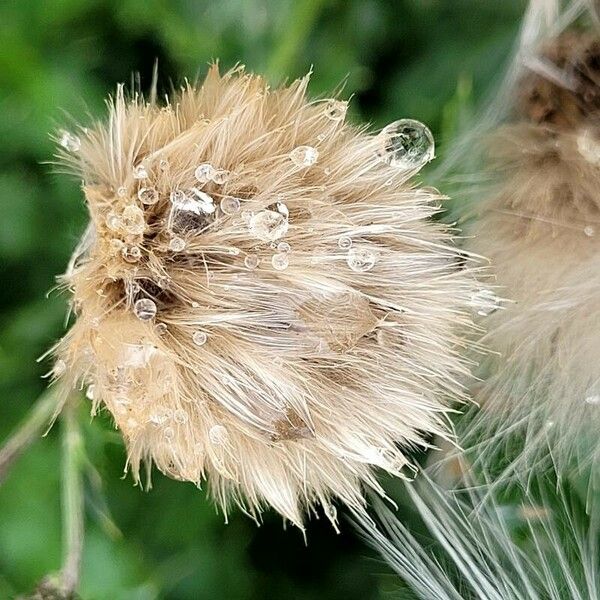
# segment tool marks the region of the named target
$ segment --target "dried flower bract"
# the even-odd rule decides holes
[[[428,220],[439,208],[440,198],[434,190],[417,189],[408,181],[433,154],[429,131],[415,121],[394,123],[393,133],[370,134],[345,122],[347,104],[339,100],[308,101],[305,96],[308,77],[274,90],[261,78],[237,69],[222,76],[214,66],[200,86],[186,85],[164,106],[135,97],[127,101],[121,88],[109,105],[109,120],[61,137],[61,163],[81,178],[92,221],[63,280],[72,292],[77,320],[55,350],[66,387],[86,385],[94,410],[108,408],[127,445],[129,466],[137,479],[144,461],[174,478],[199,483],[206,478],[219,505],[237,503],[254,516],[267,504],[300,526],[303,511],[321,503],[335,522],[334,498],[360,509],[363,484],[379,489],[373,467],[398,474],[408,462],[402,447],[423,446],[427,435],[447,433],[445,414],[450,400],[463,396],[459,379],[464,370],[457,351],[469,314],[464,309],[472,292],[471,278],[444,225]]]

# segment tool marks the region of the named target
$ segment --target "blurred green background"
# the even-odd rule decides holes
[[[168,93],[171,85],[203,73],[208,62],[218,57],[225,68],[241,61],[250,69],[266,73],[273,82],[302,75],[313,66],[312,95],[326,94],[345,80],[344,96],[353,95],[350,118],[370,121],[376,128],[398,118],[411,117],[427,122],[438,140],[438,156],[443,156],[444,146],[498,76],[508,56],[525,2],[520,0],[150,0],[0,0],[0,197],[0,259],[3,271],[0,292],[0,436],[4,439],[45,387],[41,376],[49,366],[35,361],[62,333],[66,298],[50,291],[85,226],[86,216],[78,182],[52,172],[53,147],[48,134],[69,115],[83,121],[104,114],[104,99],[119,82],[132,82],[132,73],[139,73],[143,89],[149,85],[154,61],[159,59],[159,88]],[[82,413],[90,465],[86,482],[87,531],[81,596],[87,599],[380,599],[394,583],[384,564],[363,545],[346,522],[340,535],[321,519],[309,522],[306,545],[298,530],[284,529],[280,518],[268,513],[260,528],[238,513],[227,524],[194,486],[171,481],[155,473],[153,490],[145,494],[123,475],[124,451],[108,419],[91,420]],[[56,427],[27,453],[0,488],[0,599],[32,590],[41,577],[60,566],[59,440]]]

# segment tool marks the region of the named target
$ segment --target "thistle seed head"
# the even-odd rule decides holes
[[[440,197],[435,190],[418,189],[408,180],[433,154],[425,127],[412,121],[376,135],[345,122],[346,103],[337,99],[310,101],[305,96],[308,78],[272,90],[262,78],[237,69],[222,75],[213,66],[201,86],[186,85],[162,106],[137,97],[127,100],[121,88],[110,102],[108,120],[65,137],[60,160],[82,179],[91,224],[63,279],[72,292],[76,322],[56,347],[56,357],[66,365],[61,376],[70,386],[87,385],[94,411],[106,407],[127,444],[129,466],[137,479],[143,462],[153,462],[165,475],[199,484],[208,478],[213,496],[224,509],[233,501],[255,516],[267,504],[299,526],[305,509],[321,504],[328,508],[336,498],[360,509],[364,484],[379,489],[374,473],[376,466],[398,475],[407,463],[405,448],[425,445],[430,434],[447,435],[445,415],[450,401],[461,397],[464,367],[457,351],[470,316],[465,308],[473,291],[472,278],[444,225],[428,220],[439,208]]]

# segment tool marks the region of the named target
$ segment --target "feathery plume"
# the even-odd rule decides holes
[[[511,110],[506,120],[487,137],[488,188],[475,207],[467,250],[489,257],[500,294],[512,301],[486,319],[487,333],[482,343],[492,350],[483,362],[480,374],[483,380],[474,393],[476,401],[484,407],[468,426],[471,436],[464,440],[469,444],[481,442],[481,451],[502,453],[505,466],[509,457],[516,457],[506,472],[527,475],[538,461],[549,460],[565,466],[575,458],[580,466],[600,452],[596,431],[600,424],[600,335],[597,328],[600,312],[600,35],[590,28],[569,27],[565,15],[578,15],[582,3],[575,2],[562,12],[552,11],[559,26],[543,28],[553,35],[543,36],[516,56],[520,69],[512,95]],[[559,4],[534,2],[535,6]]]
[[[373,472],[376,467],[399,475],[408,462],[404,448],[426,445],[426,435],[446,435],[449,403],[464,396],[460,380],[465,368],[459,353],[470,318],[466,308],[474,286],[464,258],[452,244],[449,228],[428,219],[438,211],[441,198],[433,189],[418,189],[409,180],[433,155],[433,139],[423,124],[409,120],[395,122],[375,136],[345,122],[347,104],[339,99],[306,100],[308,77],[276,89],[239,68],[222,75],[214,65],[201,86],[186,85],[162,106],[137,96],[127,100],[121,87],[109,104],[108,120],[60,137],[62,165],[82,179],[91,222],[62,281],[71,291],[77,320],[55,349],[55,372],[67,389],[85,385],[94,411],[108,409],[126,442],[129,466],[138,481],[142,465],[154,463],[165,475],[199,484],[205,477],[223,510],[235,502],[254,517],[268,504],[300,527],[304,511],[321,504],[335,524],[334,498],[359,510],[364,505],[363,484],[382,492]]]
[[[558,486],[554,492],[547,489],[547,482],[536,481],[531,491],[521,493],[520,504],[504,504],[488,490],[485,481],[471,480],[467,489],[445,490],[424,475],[412,486],[405,486],[412,507],[416,511],[425,535],[419,535],[402,523],[384,503],[376,499],[373,504],[378,527],[373,527],[371,521],[362,515],[355,515],[354,521],[369,544],[378,551],[416,598],[423,600],[557,600],[596,600],[600,598],[598,531],[597,515],[590,520],[577,496],[563,486]]]

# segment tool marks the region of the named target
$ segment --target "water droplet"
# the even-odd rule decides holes
[[[348,236],[340,236],[338,240],[338,244],[339,248],[346,250],[348,250],[352,245],[352,239]]]
[[[360,272],[365,272],[371,270],[377,262],[378,256],[378,252],[372,248],[364,246],[354,246],[349,249],[347,255],[347,264],[353,271]]]
[[[308,167],[316,163],[318,158],[319,153],[317,149],[311,146],[299,146],[290,152],[290,158],[297,166],[302,167]]]
[[[156,278],[156,282],[159,288],[163,289],[167,289],[170,287],[171,281],[170,277],[169,277],[165,275],[161,275]]]
[[[215,169],[211,164],[207,163],[203,163],[196,167],[194,174],[196,179],[201,183],[205,183],[213,179],[215,173]]]
[[[146,168],[143,164],[138,164],[140,165],[135,166],[133,170],[133,178],[139,180],[148,178],[148,172]]]
[[[168,330],[167,324],[163,323],[158,323],[156,326],[156,333],[160,336],[165,335]]]
[[[149,343],[145,342],[138,344],[123,344],[121,355],[120,354],[121,361],[124,366],[136,368],[142,368],[148,365],[151,359],[158,351],[157,347]]]
[[[168,160],[164,159],[161,159],[159,162],[159,168],[163,171],[165,171],[169,168],[169,164]]]
[[[86,393],[86,398],[90,400],[94,400],[95,394],[95,386],[94,384],[90,384],[87,388]]]
[[[500,300],[492,290],[486,289],[481,289],[471,295],[470,302],[470,306],[481,316],[487,316],[496,311],[500,306]]]
[[[131,263],[135,263],[139,261],[141,257],[141,251],[139,247],[135,245],[130,246],[122,246],[121,253],[122,257],[126,262]]]
[[[197,346],[203,346],[206,342],[208,337],[206,333],[204,331],[198,330],[193,333],[192,338],[193,343]]]
[[[250,233],[255,237],[266,242],[272,242],[282,237],[287,233],[289,225],[287,215],[281,213],[280,211],[268,210],[262,210],[252,215],[249,221],[248,226]]]
[[[121,219],[119,215],[115,212],[111,210],[107,215],[105,219],[106,226],[113,231],[118,231],[121,227]]]
[[[600,395],[596,394],[592,394],[594,395],[587,396],[584,401],[588,404],[592,405],[596,405],[600,404]]]
[[[222,212],[227,215],[231,215],[237,213],[240,208],[240,199],[230,196],[225,196],[220,202],[220,207]]]
[[[586,130],[577,137],[577,144],[580,155],[589,162],[594,165],[598,165],[600,162],[600,143],[595,139],[593,134],[590,131]]]
[[[274,269],[279,270],[284,270],[288,267],[289,263],[288,253],[279,253],[274,255],[273,256],[271,261]]]
[[[128,233],[134,235],[138,235],[143,234],[145,227],[144,213],[140,208],[134,205],[127,205],[124,210],[121,219],[121,223],[124,230]]]
[[[285,242],[280,242],[277,246],[277,248],[278,252],[283,253],[287,253],[291,251],[291,247],[289,243]]]
[[[122,186],[117,189],[117,196],[123,198],[127,196],[127,188],[124,186]]]
[[[173,412],[173,417],[176,422],[180,424],[185,424],[188,420],[188,415],[186,411],[182,409],[178,409]]]
[[[259,257],[255,254],[249,254],[244,258],[244,263],[247,269],[252,270],[256,269],[258,267],[260,260],[259,262]]]
[[[419,169],[434,158],[435,145],[433,137],[430,131],[425,125],[418,121],[410,119],[404,119],[394,122],[385,127],[380,134],[382,145],[380,152],[381,158],[392,167],[403,169]]]
[[[134,305],[134,313],[139,320],[146,321],[153,319],[157,312],[157,307],[154,301],[144,298],[136,301]]]
[[[138,192],[138,197],[141,202],[146,205],[153,205],[157,203],[159,199],[159,195],[156,189],[151,187],[147,188],[143,187]]]
[[[123,241],[119,239],[115,238],[114,238],[110,240],[110,247],[111,251],[113,254],[117,254],[122,252],[125,245]]]
[[[325,115],[330,119],[334,121],[340,121],[344,119],[347,111],[347,103],[343,101],[335,100],[330,100],[327,104],[325,108]]]
[[[60,377],[66,372],[67,368],[65,361],[61,359],[60,359],[55,362],[52,371],[54,377]]]
[[[176,237],[171,238],[169,242],[169,249],[175,252],[180,252],[184,250],[186,246],[186,243],[184,239],[176,236]]]
[[[586,226],[583,231],[584,231],[584,234],[588,237],[593,237],[595,234],[595,228],[592,226]]]
[[[202,228],[206,226],[208,222],[208,216],[215,212],[214,201],[212,197],[196,188],[192,188],[186,192],[180,190],[176,190],[170,194],[171,208],[169,214],[167,226],[170,231],[182,232],[194,230]]]
[[[224,184],[229,178],[231,174],[230,172],[231,171],[219,169],[221,170],[217,170],[213,173],[212,180],[213,182],[219,185]]]
[[[149,419],[150,422],[156,425],[161,425],[168,421],[171,417],[172,414],[169,408],[161,407],[159,406],[150,414]]]
[[[228,432],[225,426],[221,425],[213,425],[208,432],[208,436],[211,443],[217,445],[222,445],[226,443],[228,439]]]
[[[65,130],[61,130],[60,133],[59,144],[69,152],[76,152],[80,150],[81,146],[81,141],[79,137]]]
[[[175,435],[175,430],[171,427],[165,427],[163,431],[163,434],[166,439],[171,440],[173,439]]]

